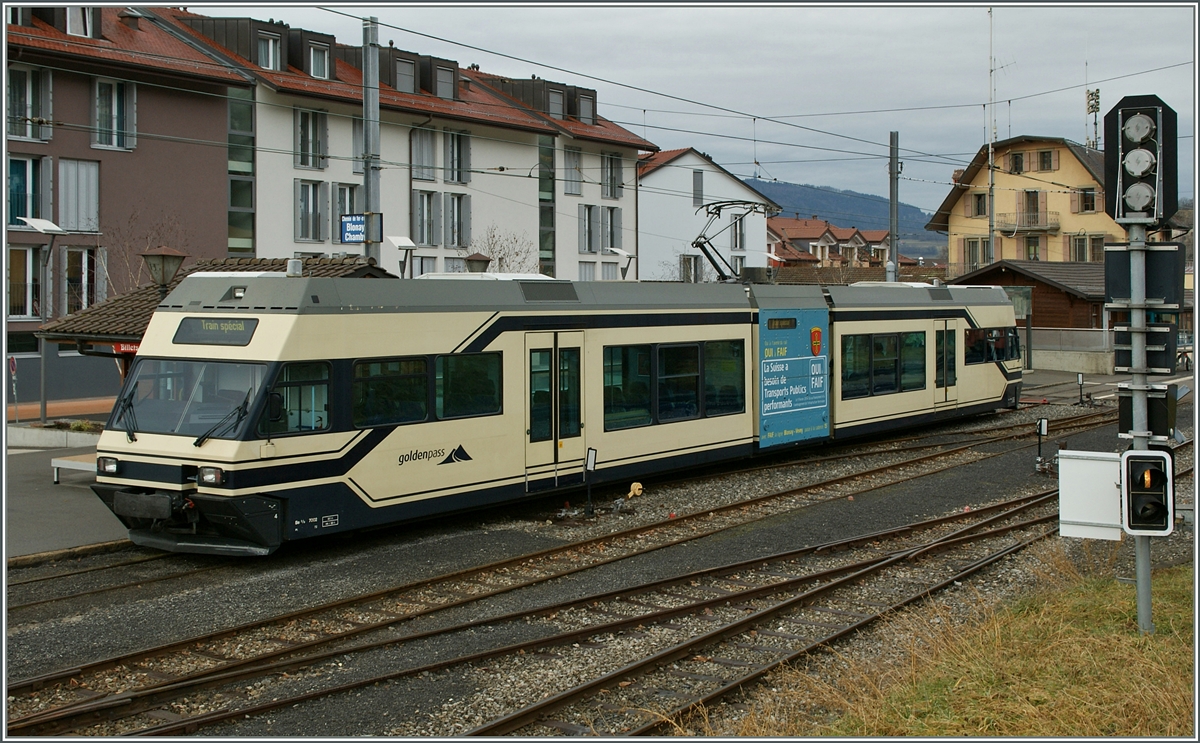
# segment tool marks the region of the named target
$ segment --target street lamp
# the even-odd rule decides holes
[[[51,235],[50,242],[42,256],[39,280],[41,284],[40,318],[43,322],[50,318],[49,301],[51,294],[48,280],[47,269],[52,256],[54,244],[58,235],[67,234],[65,230],[49,220],[29,217],[18,217],[30,227],[43,234]],[[40,423],[46,424],[46,404],[47,400],[46,389],[47,343],[43,337],[39,342],[40,362]]]
[[[152,280],[157,286],[161,299],[165,299],[168,292],[168,286],[175,276],[182,263],[189,255],[175,249],[164,246],[159,247],[141,254],[149,272]]]

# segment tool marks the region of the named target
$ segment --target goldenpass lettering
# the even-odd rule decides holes
[[[398,465],[401,466],[409,462],[434,459],[445,455],[446,451],[444,448],[435,450],[413,450],[405,454],[401,454],[398,458]]]

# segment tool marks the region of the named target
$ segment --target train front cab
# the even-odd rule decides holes
[[[831,391],[835,439],[869,434],[1007,407],[1016,408],[1020,397],[1021,373],[1020,347],[1011,303],[1001,289],[993,287],[932,287],[882,283],[869,285],[836,286],[828,287],[832,308],[834,368]]]

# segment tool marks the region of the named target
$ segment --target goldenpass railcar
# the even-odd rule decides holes
[[[240,555],[267,555],[287,541],[488,506],[582,485],[588,448],[598,451],[592,482],[602,483],[1017,405],[1022,381],[1012,305],[1000,288],[895,285],[813,286],[537,281],[418,281],[313,278],[228,273],[191,275],[157,307],[98,446],[96,493],[122,521],[136,544],[174,551]]]

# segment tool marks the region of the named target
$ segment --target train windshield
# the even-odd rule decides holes
[[[267,364],[144,358],[138,361],[122,394],[116,404],[108,426],[109,430],[120,430],[132,435],[139,432],[197,436],[197,446],[208,438],[237,439],[266,377]]]

